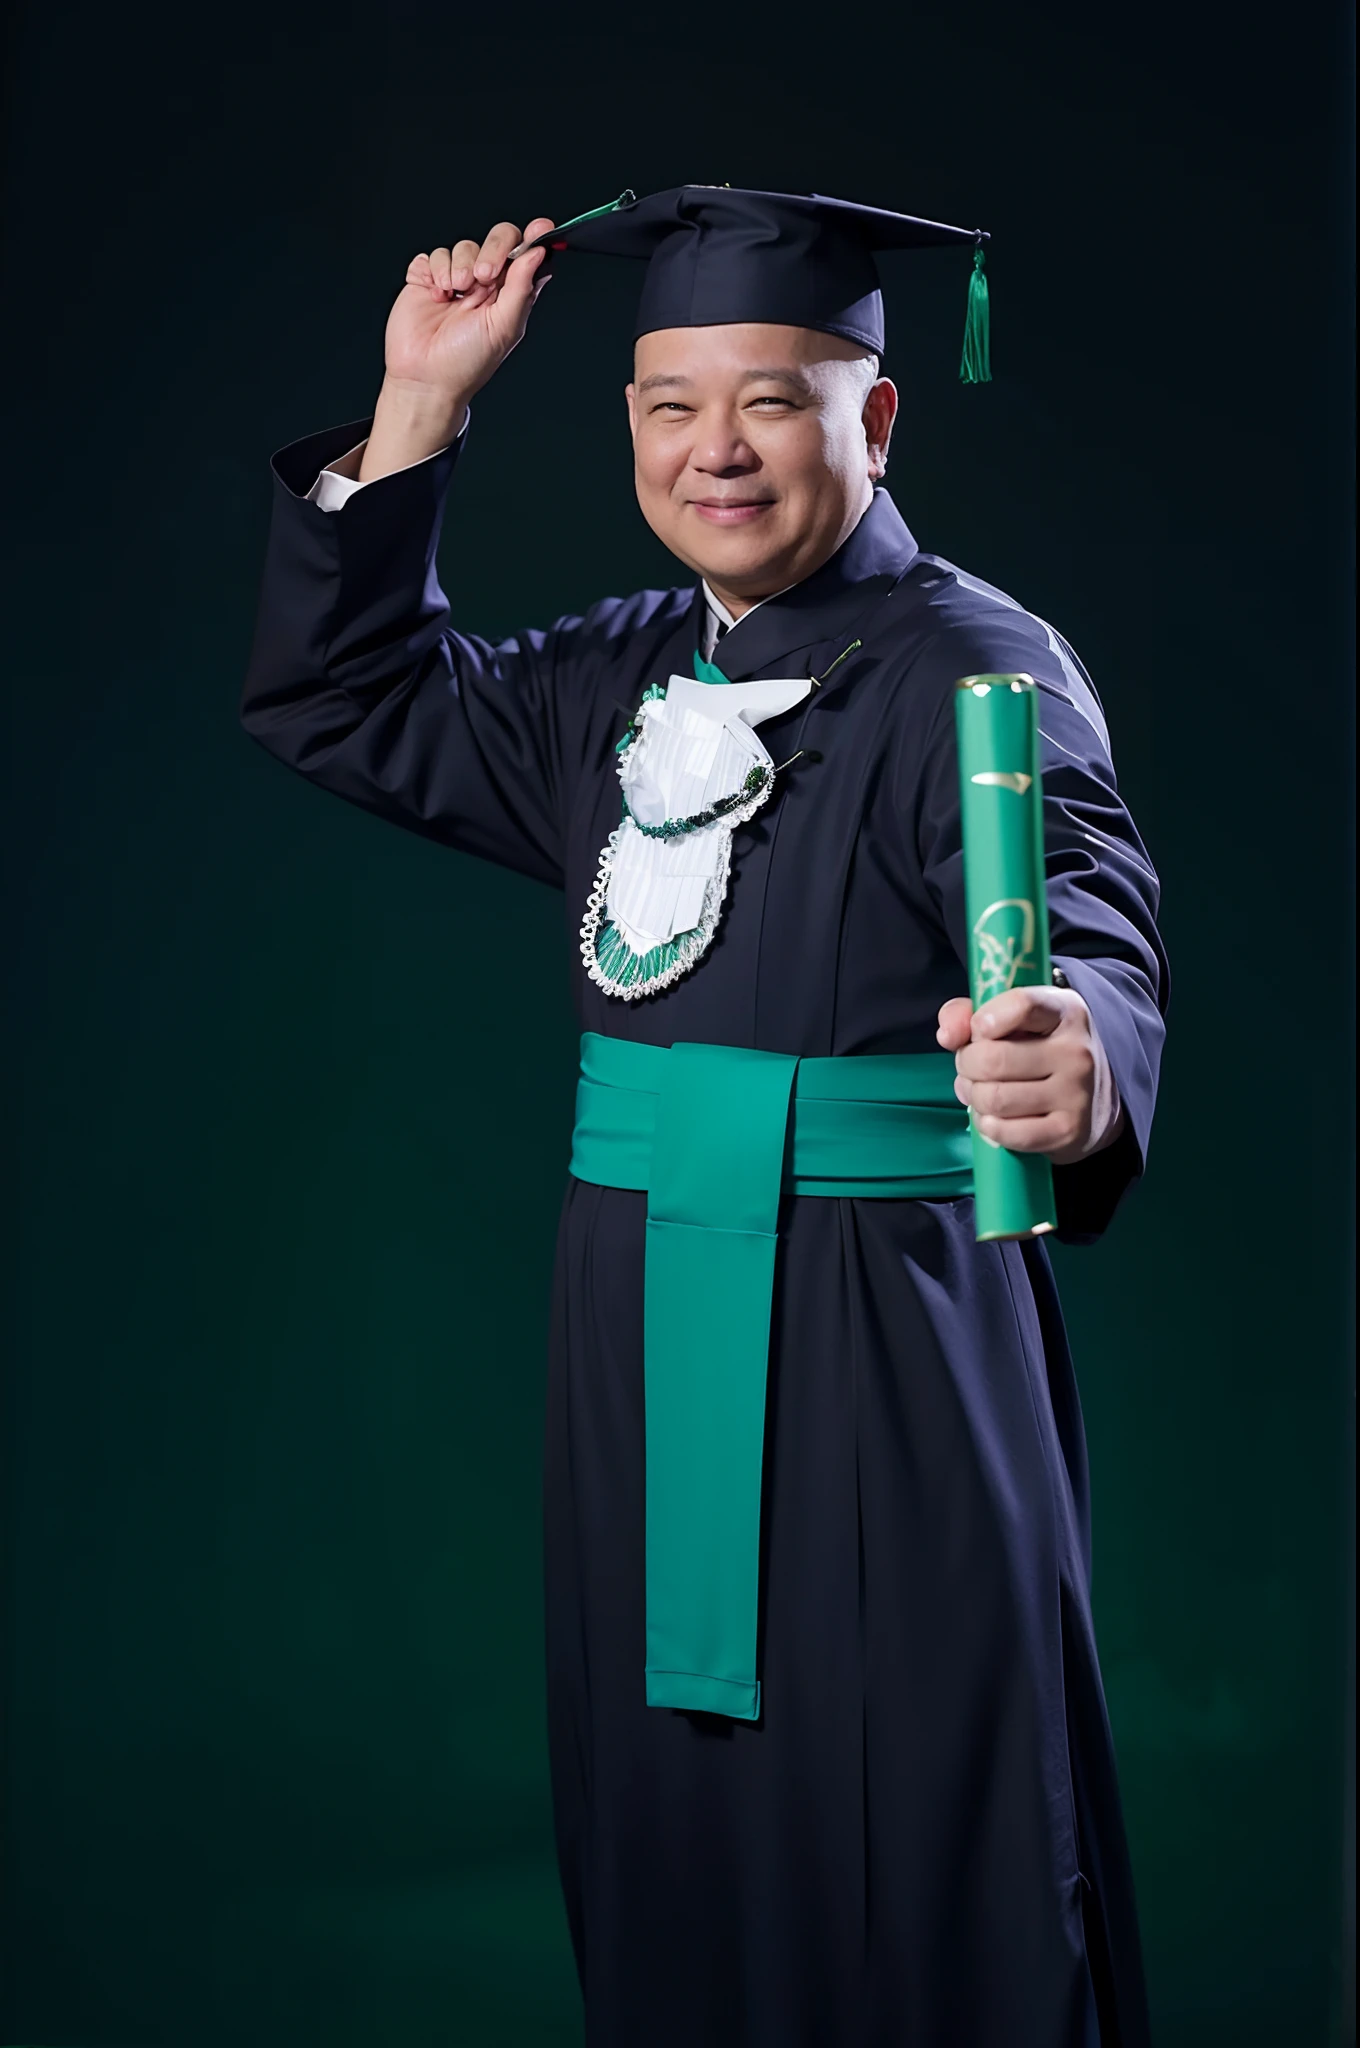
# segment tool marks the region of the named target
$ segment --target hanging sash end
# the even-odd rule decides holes
[[[649,1707],[714,1713],[733,1719],[756,1721],[760,1714],[760,1685],[758,1681],[747,1683],[683,1672],[658,1671],[648,1667],[646,1674],[646,1700]]]

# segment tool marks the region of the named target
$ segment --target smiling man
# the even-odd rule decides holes
[[[636,344],[636,377],[627,392],[639,503],[650,525],[680,559],[707,579],[710,592],[737,614],[781,588],[800,582],[837,551],[869,506],[873,481],[884,475],[897,398],[892,382],[878,376],[876,359],[854,343],[803,328],[757,322],[643,334]]]
[[[243,720],[263,746],[316,783],[400,825],[563,889],[578,965],[583,1075],[556,1265],[544,1474],[550,1750],[560,1864],[592,2048],[1133,2048],[1147,2041],[1137,1924],[1092,1625],[1085,1447],[1076,1384],[1042,1242],[975,1242],[966,1104],[996,1142],[1053,1158],[1061,1235],[1096,1238],[1146,1158],[1166,1003],[1155,874],[1118,793],[1096,692],[1062,636],[999,591],[919,548],[883,485],[898,397],[888,378],[875,250],[981,245],[974,233],[820,198],[688,186],[557,228],[545,218],[415,257],[387,325],[387,370],[373,419],[311,437],[276,455],[276,508]],[[433,567],[441,514],[475,394],[524,335],[553,250],[645,260],[628,407],[640,507],[692,578],[495,642],[455,628]],[[1041,690],[1046,857],[1056,985],[969,1006],[953,697],[959,677],[1025,670]],[[483,982],[488,1024],[501,1001],[533,999]]]

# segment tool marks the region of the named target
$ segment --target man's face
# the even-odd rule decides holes
[[[809,329],[753,322],[647,333],[635,346],[634,382],[627,387],[639,504],[650,526],[673,554],[703,577],[735,612],[804,578],[830,557],[856,524],[871,498],[873,479],[882,475],[897,400],[890,381],[876,378],[876,358],[850,343]]]

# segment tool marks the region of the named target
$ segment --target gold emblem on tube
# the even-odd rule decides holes
[[[976,785],[1001,787],[1023,796],[1031,786],[1033,779],[1031,775],[1016,771],[983,771],[972,775],[969,780]]]

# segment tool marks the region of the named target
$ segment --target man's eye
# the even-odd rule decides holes
[[[660,412],[682,413],[687,412],[691,409],[679,401],[662,401],[653,409]]]
[[[791,408],[791,401],[784,398],[772,395],[758,397],[750,402],[753,406],[784,409]]]

